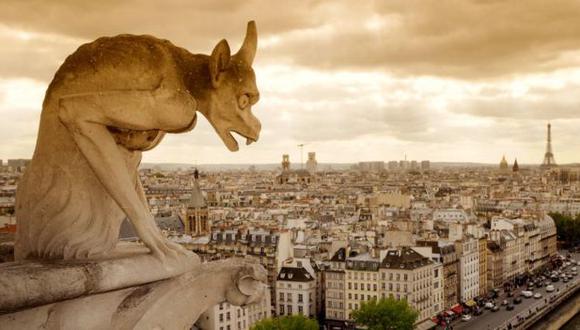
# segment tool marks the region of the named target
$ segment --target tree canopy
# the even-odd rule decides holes
[[[357,324],[367,326],[369,330],[389,330],[393,329],[402,330],[413,330],[416,320],[420,314],[410,306],[406,300],[397,300],[391,297],[377,301],[375,299],[362,303],[360,309],[354,311],[352,315]]]
[[[575,217],[568,216],[558,213],[550,213],[550,216],[554,219],[556,227],[557,232],[558,240],[566,243],[569,245],[575,245],[580,244],[580,214]]]
[[[262,320],[256,323],[252,326],[251,330],[318,330],[319,328],[318,322],[316,320],[307,318],[302,315],[294,315],[290,316],[284,316],[276,318],[270,318]]]

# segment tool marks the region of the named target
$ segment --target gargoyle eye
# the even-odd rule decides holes
[[[240,96],[238,100],[238,104],[240,109],[244,109],[248,107],[250,103],[250,97],[248,94],[244,94]]]

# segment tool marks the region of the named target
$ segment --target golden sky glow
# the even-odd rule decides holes
[[[202,163],[278,163],[282,153],[290,153],[292,162],[301,159],[297,144],[306,143],[305,151],[316,151],[319,162],[347,162],[403,159],[405,152],[410,160],[498,162],[504,153],[511,163],[516,156],[519,163],[539,163],[543,159],[546,122],[552,122],[554,152],[558,163],[578,162],[580,115],[580,1],[568,1],[266,1],[43,1],[5,0],[0,2],[0,114],[2,118],[0,158],[30,158],[33,152],[41,105],[45,89],[57,68],[77,47],[100,36],[124,33],[149,34],[168,39],[194,53],[208,53],[221,38],[226,38],[234,50],[239,47],[247,20],[256,19],[259,32],[259,48],[255,63],[261,99],[253,112],[262,120],[263,131],[259,142],[234,153],[228,152],[204,118],[193,132],[167,137],[159,147],[145,154],[144,161]]]

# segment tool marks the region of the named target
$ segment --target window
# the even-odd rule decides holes
[[[281,315],[284,315],[284,305],[282,304],[279,305],[279,310]]]
[[[283,301],[284,299],[284,293],[282,292],[280,292],[280,301]]]
[[[292,305],[287,305],[287,311],[288,315],[291,315],[292,313]]]
[[[298,294],[298,302],[301,303],[303,302],[303,295],[302,294]]]
[[[407,281],[408,279],[408,275],[406,274],[404,274],[404,281]]]
[[[229,321],[230,319],[230,312],[227,312],[226,319],[227,320]]]
[[[219,316],[219,321],[222,322],[223,322],[224,318],[222,313],[220,313]]]
[[[298,312],[301,316],[303,313],[303,306],[299,305],[298,308]]]

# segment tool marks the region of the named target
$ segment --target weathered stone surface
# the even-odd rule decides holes
[[[17,235],[14,251],[17,262],[0,265],[0,320],[0,328],[9,329],[188,329],[208,307],[225,300],[233,304],[250,304],[262,295],[267,277],[263,267],[243,260],[230,260],[201,265],[197,256],[165,238],[157,227],[149,210],[138,172],[142,152],[156,147],[166,133],[179,133],[194,129],[197,110],[207,118],[230,151],[238,151],[238,144],[232,135],[233,131],[246,138],[248,144],[257,140],[261,127],[250,108],[260,99],[252,65],[257,47],[257,33],[255,23],[249,22],[243,45],[233,57],[225,39],[218,43],[210,56],[193,54],[164,40],[149,36],[122,35],[102,38],[82,46],[65,60],[48,88],[43,105],[36,147],[32,160],[18,185],[16,200]],[[121,222],[127,216],[145,247],[134,245],[120,246],[118,239]]]
[[[116,246],[122,219],[128,217],[142,241],[158,259],[171,258],[188,253],[180,246],[167,241],[159,231],[149,210],[138,175],[142,152],[156,147],[166,133],[182,133],[194,128],[197,110],[204,115],[230,150],[238,151],[238,144],[232,135],[233,131],[246,138],[248,144],[258,139],[261,125],[250,109],[259,99],[252,63],[257,49],[257,33],[255,23],[249,22],[243,46],[232,57],[227,41],[218,42],[210,56],[194,54],[167,41],[150,36],[121,35],[101,38],[80,47],[64,61],[48,88],[43,105],[36,148],[30,164],[18,185],[16,204],[17,231],[15,250],[16,259],[93,259],[109,254]]]
[[[0,316],[1,329],[189,329],[197,319],[207,308],[224,301],[237,305],[249,304],[258,300],[266,288],[263,282],[267,281],[267,273],[261,265],[238,259],[233,259],[204,264],[196,269],[172,278],[125,289],[112,291],[46,305]]]
[[[27,308],[92,294],[116,290],[174,277],[200,267],[200,262],[197,256],[184,256],[180,258],[169,259],[163,262],[151,255],[145,247],[134,244],[122,245],[109,259],[89,260],[73,260],[69,261],[57,260],[52,261],[48,260],[17,262],[12,263],[0,264],[0,312],[4,312]]]

